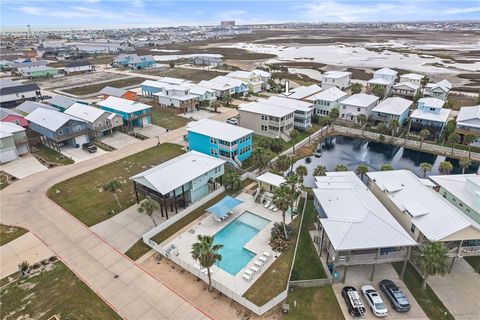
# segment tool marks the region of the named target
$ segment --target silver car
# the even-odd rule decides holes
[[[385,304],[384,304],[382,299],[374,287],[370,285],[365,285],[361,287],[361,292],[365,299],[373,314],[378,317],[384,317],[388,315],[388,312]]]

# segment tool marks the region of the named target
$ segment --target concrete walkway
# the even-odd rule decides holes
[[[441,276],[429,277],[427,281],[430,286],[445,306],[450,312],[456,320],[472,320],[480,319],[480,295],[479,291],[480,285],[480,274],[476,273],[470,265],[463,259],[459,259],[455,263],[451,273],[443,277]]]

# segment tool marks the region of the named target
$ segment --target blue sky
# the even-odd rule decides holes
[[[319,0],[293,1],[289,0],[265,1],[245,0],[241,1],[217,0],[202,1],[180,0],[62,0],[56,1],[44,0],[1,0],[1,25],[3,30],[25,29],[25,25],[30,24],[33,30],[67,28],[81,28],[165,26],[209,24],[214,24],[221,20],[233,19],[241,23],[268,23],[297,21],[320,22],[345,22],[396,21],[480,19],[480,0],[381,0],[375,1],[353,0],[348,1],[336,0]]]

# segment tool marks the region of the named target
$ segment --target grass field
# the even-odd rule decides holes
[[[107,82],[75,87],[68,89],[62,90],[67,93],[79,96],[87,95],[96,93],[103,89],[104,87],[109,86],[117,88],[121,88],[136,85],[141,83],[147,79],[139,77],[131,77],[129,78],[115,80]]]
[[[61,319],[122,319],[117,314],[73,273],[62,263],[57,261],[37,274],[29,276],[25,278],[20,278],[18,273],[13,278],[17,280],[8,283],[5,279],[2,280],[2,284],[9,283],[0,288],[1,308],[2,319],[49,319],[56,314]]]
[[[139,239],[136,243],[125,252],[126,257],[127,256],[134,261],[138,259],[151,250],[151,248],[144,243],[143,239]]]
[[[1,190],[9,185],[9,182],[7,176],[2,172],[0,172],[0,190]]]
[[[54,201],[89,227],[111,217],[110,212],[118,213],[135,204],[135,195],[132,184],[129,177],[182,154],[184,152],[179,145],[165,143],[145,150],[61,182],[51,187],[48,192],[48,196]],[[116,179],[121,182],[122,188],[116,192],[121,205],[121,209],[118,205],[112,193],[102,191],[102,186],[112,179]]]
[[[188,119],[174,114],[170,112],[164,111],[159,110],[155,108],[152,108],[152,123],[166,129],[173,130],[185,126],[189,121]]]
[[[18,227],[10,226],[2,224],[0,224],[0,246],[2,246],[12,241],[28,232],[28,230]]]
[[[33,152],[33,154],[38,156],[46,161],[51,163],[55,163],[64,165],[73,164],[74,162],[73,160],[50,148],[42,144],[40,144],[35,146],[36,151]]]
[[[403,280],[406,285],[429,319],[433,319],[438,320],[442,319],[453,320],[454,318],[429,286],[425,290],[421,288],[422,279],[420,275],[412,265],[408,263]],[[393,266],[399,275],[400,274],[403,263],[392,263]]]
[[[284,319],[297,320],[321,319],[332,320],[341,320],[345,319],[337,300],[334,292],[331,286],[321,286],[323,287],[309,288],[295,288],[291,290],[288,295],[287,301],[290,307],[289,313],[285,315]],[[294,307],[294,302],[296,302],[296,307]]]
[[[223,73],[214,71],[197,69],[192,69],[180,68],[176,67],[174,68],[164,69],[139,71],[139,73],[145,73],[151,75],[159,76],[164,77],[172,77],[181,78],[197,82],[204,80],[210,80],[216,77],[225,74]]]

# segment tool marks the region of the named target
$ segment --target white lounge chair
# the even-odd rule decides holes
[[[258,260],[254,262],[254,265],[260,268],[264,265],[263,264],[261,261]]]
[[[268,207],[269,210],[273,210],[275,207],[275,205],[273,204]]]
[[[219,223],[223,221],[219,218],[217,217],[216,216],[215,221]]]
[[[268,208],[271,204],[271,201],[269,200],[268,199],[265,203],[264,208]]]
[[[263,254],[262,255],[266,257],[268,259],[272,258],[271,257],[271,254],[267,252],[263,252]]]
[[[255,266],[251,266],[250,269],[254,271],[256,273],[260,272],[260,269],[259,268]]]
[[[277,206],[276,208],[275,206],[273,209],[274,212],[277,212],[278,210]]]
[[[243,276],[242,277],[246,280],[250,282],[252,279],[248,274],[243,274]]]
[[[265,263],[269,260],[265,257],[263,256],[260,256],[259,259],[261,261],[264,263]]]
[[[245,272],[245,274],[250,275],[248,276],[253,276],[255,272],[249,269],[246,269]]]

